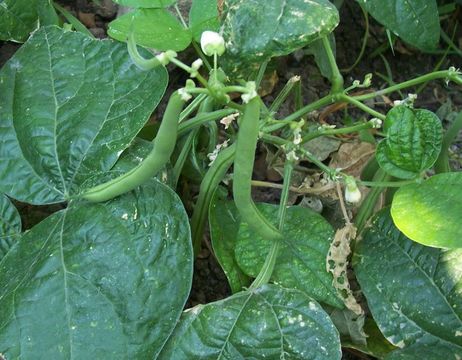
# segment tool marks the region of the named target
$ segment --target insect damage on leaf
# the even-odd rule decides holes
[[[351,252],[350,245],[351,239],[355,239],[357,228],[351,223],[340,229],[338,229],[331,244],[326,260],[326,265],[327,271],[333,275],[333,285],[336,289],[343,300],[345,304],[345,306],[359,316],[364,316],[364,311],[353,295],[352,293],[347,275],[348,257]]]

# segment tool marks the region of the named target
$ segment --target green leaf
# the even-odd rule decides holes
[[[122,41],[126,41],[131,30],[134,31],[136,44],[162,51],[168,50],[181,51],[190,45],[192,36],[190,30],[183,27],[179,20],[166,9],[137,9],[132,12],[126,14],[109,23],[108,35],[117,40]]]
[[[58,18],[49,0],[0,0],[0,40],[23,42],[27,40],[31,32],[35,31],[39,26],[54,25],[58,25]]]
[[[252,1],[238,0],[225,0],[225,11],[226,15],[223,25],[223,33],[226,43],[226,51],[223,57],[225,69],[230,73],[258,69],[261,63],[272,57],[286,55],[313,42],[330,33],[339,24],[339,15],[336,7],[327,0],[256,0]]]
[[[440,28],[437,4],[436,0],[357,0],[367,11],[372,16],[380,23],[389,29],[408,43],[422,50],[430,50],[435,48],[439,42],[440,32]]]
[[[371,225],[363,235],[363,239],[357,244],[354,259],[355,272],[372,314],[384,336],[393,344],[400,348],[414,346],[433,346],[451,349],[452,353],[462,357],[462,298],[460,294],[462,290],[462,249],[445,251],[420,245],[406,238],[394,225],[388,209],[383,209],[374,219]]]
[[[91,175],[109,170],[142,127],[162,97],[168,80],[165,69],[161,68],[148,72],[141,71],[131,62],[125,45],[107,41],[94,40],[80,33],[65,32],[55,27],[41,28],[15,54],[0,71],[0,158],[0,190],[17,200],[37,204],[43,204],[60,202],[79,192],[80,185]]]
[[[176,3],[177,0],[113,0],[114,2],[124,6],[139,8],[163,8],[171,5]]]
[[[391,213],[395,224],[406,236],[415,241],[428,246],[447,248],[462,248],[462,228],[461,224],[462,204],[462,173],[447,173],[435,175],[422,183],[406,185],[398,190],[393,199]]]
[[[419,109],[412,109],[403,105],[395,107],[388,112],[384,125],[387,137],[379,143],[376,153],[377,160],[381,168],[391,175],[399,178],[410,179],[417,177],[424,171],[432,167],[436,161],[441,150],[442,142],[442,127],[441,122],[435,114],[427,110]]]
[[[328,316],[318,304],[302,292],[273,285],[266,285],[258,289],[239,293],[224,300],[204,305],[200,305],[185,312],[179,324],[170,338],[161,354],[160,359],[182,360],[199,359],[203,360],[226,359],[267,359],[271,360],[290,359],[301,359],[334,360],[342,358],[338,333]]]
[[[189,14],[189,26],[192,32],[195,41],[200,42],[201,35],[204,31],[208,30],[218,32],[220,24],[217,4],[217,0],[193,0],[191,8]]]
[[[343,302],[337,294],[336,290],[332,284],[333,280],[332,275],[326,271],[326,258],[334,235],[334,231],[330,224],[320,215],[309,209],[295,206],[288,208],[283,232],[284,236],[271,280],[287,288],[295,288],[303,291],[317,300],[339,308],[343,308]],[[271,246],[271,242],[253,233],[245,222],[241,222],[236,245],[235,254],[239,267],[249,276],[256,277],[262,267]],[[258,208],[266,217],[276,223],[278,206],[267,204],[259,204]]]
[[[306,54],[313,55],[316,64],[322,75],[323,76],[331,81],[333,79],[332,68],[330,65],[328,56],[324,47],[323,43],[321,39],[319,39],[310,44],[305,50]],[[335,37],[332,32],[329,36],[329,41],[334,54],[336,54],[336,44]],[[327,137],[323,139],[328,139]]]
[[[0,193],[0,261],[4,257],[11,247],[16,240],[20,237],[22,228],[20,215],[15,207],[8,198],[4,195]]]
[[[250,278],[242,272],[238,265],[234,256],[234,251],[238,234],[240,222],[240,215],[235,206],[233,201],[229,201],[220,199],[217,191],[211,201],[209,212],[210,234],[214,253],[224,272],[228,279],[229,284],[233,293],[241,291],[244,286],[250,285]]]
[[[450,346],[440,343],[434,344],[428,344],[418,345],[407,347],[393,351],[389,355],[385,357],[385,360],[419,360],[421,359],[430,360],[455,359],[456,360],[460,358],[460,353],[454,353],[454,349]]]
[[[54,214],[27,232],[11,249],[0,263],[0,348],[7,359],[146,359],[154,358],[172,331],[180,315],[190,290],[192,275],[192,251],[188,219],[181,202],[174,192],[164,185],[154,181],[136,190],[106,203],[71,203],[69,208]]]

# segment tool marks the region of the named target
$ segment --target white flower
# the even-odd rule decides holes
[[[197,59],[191,64],[191,68],[192,70],[190,76],[194,78],[195,77],[198,75],[198,71],[203,64],[203,61],[201,59]]]
[[[209,166],[211,166],[213,162],[214,162],[220,151],[221,150],[227,147],[228,147],[229,139],[228,139],[223,142],[223,143],[216,145],[216,147],[212,153],[207,154],[207,158],[208,157],[210,161]]]
[[[377,118],[373,118],[368,122],[370,122],[373,127],[373,128],[377,129],[381,127],[383,122],[382,121],[382,120]]]
[[[171,61],[171,59],[176,57],[177,55],[177,53],[175,51],[169,50],[165,52],[163,52],[161,53],[156,56],[156,58],[161,64],[165,66],[166,65]]]
[[[359,203],[361,199],[361,193],[358,187],[354,178],[352,177],[347,177],[346,180],[345,195],[345,199],[347,202],[354,203]]]
[[[247,82],[246,85],[247,92],[241,95],[241,97],[244,103],[248,103],[249,101],[258,96],[258,95],[256,91],[256,83],[253,81],[249,81],[251,82]]]
[[[297,127],[294,131],[294,137],[293,142],[295,145],[299,145],[302,141],[301,132],[301,128]]]
[[[206,56],[210,56],[215,55],[221,56],[225,51],[225,45],[224,38],[219,34],[215,32],[211,31],[204,31],[201,36],[201,42],[200,40],[202,50]]]
[[[225,126],[225,129],[229,129],[228,128],[233,121],[239,116],[239,113],[234,113],[232,114],[227,116],[221,119],[220,122],[222,124]]]
[[[189,93],[188,93],[186,88],[180,88],[178,91],[178,93],[183,101],[189,101],[192,97],[193,96]]]
[[[296,154],[294,150],[289,151],[286,155],[286,158],[288,161],[295,162],[299,160],[299,158]]]

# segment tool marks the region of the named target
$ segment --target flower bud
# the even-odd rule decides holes
[[[361,199],[361,193],[358,187],[354,178],[352,177],[348,177],[346,178],[345,199],[346,201],[352,203],[359,203]]]
[[[189,93],[188,92],[186,88],[180,88],[179,90],[178,88],[178,93],[183,101],[187,102],[188,101],[192,98],[192,95]]]
[[[215,55],[221,56],[225,51],[225,45],[224,38],[219,34],[215,32],[211,31],[204,31],[201,36],[201,48],[205,55],[210,56]]]

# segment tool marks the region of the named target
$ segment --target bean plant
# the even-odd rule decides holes
[[[370,73],[357,80],[345,80],[336,61],[334,31],[340,21],[338,9],[343,1],[313,0],[193,0],[187,23],[173,0],[115,0],[133,10],[110,23],[108,33],[114,39],[96,40],[68,10],[47,0],[0,0],[0,39],[24,43],[0,71],[0,207],[0,359],[342,359],[342,347],[383,359],[462,359],[462,226],[462,174],[451,170],[449,147],[462,127],[462,113],[456,114],[445,131],[437,114],[419,107],[413,89],[435,80],[452,91],[462,88],[462,73],[455,67],[434,71],[400,83],[382,86]],[[437,0],[357,0],[358,9],[380,21],[392,42],[398,38],[423,52],[436,49],[441,35],[438,8]],[[327,94],[311,102],[303,95],[300,77],[292,77],[270,101],[261,96],[273,60],[301,49],[315,55],[316,64],[331,86]],[[191,290],[194,260],[208,241],[228,280],[232,295],[221,300],[184,309]],[[374,143],[375,152],[358,177],[344,169],[328,166],[308,144],[316,140],[359,135]],[[319,182],[331,191],[341,212],[334,221],[290,200],[294,192],[317,193],[309,183],[296,188],[295,178],[307,164],[319,174]],[[13,203],[39,205],[59,204],[60,209],[27,231],[22,231],[20,216]],[[280,163],[281,184],[254,180],[255,154],[265,151]],[[314,121],[316,112],[336,106],[349,106],[356,120],[335,117],[335,125]],[[259,184],[279,189],[279,204],[255,202],[252,189]],[[183,74],[185,82],[168,91],[168,70]],[[392,105],[373,107],[373,100],[405,94]],[[154,127],[148,119],[165,96],[165,107]],[[197,185],[197,195],[183,199],[180,184]],[[191,63],[178,53],[188,48],[196,54]],[[209,158],[201,157],[201,146]]]

